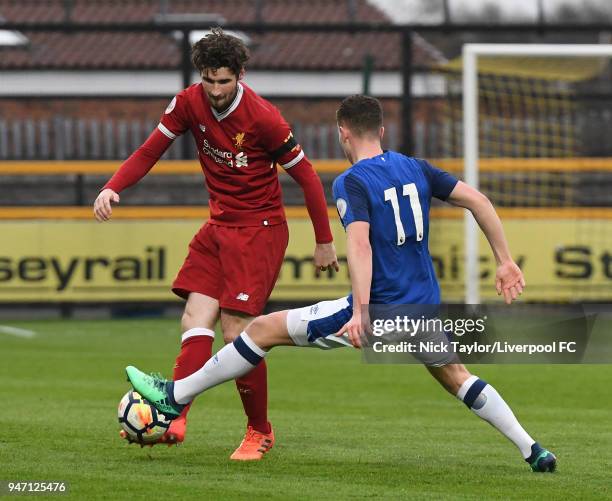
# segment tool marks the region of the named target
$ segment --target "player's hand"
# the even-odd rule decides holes
[[[94,214],[97,220],[101,222],[109,220],[112,214],[112,210],[111,203],[119,203],[120,199],[119,195],[114,191],[108,188],[101,191],[94,203]]]
[[[336,336],[340,337],[347,334],[352,345],[358,349],[365,345],[364,341],[366,334],[371,334],[371,328],[368,311],[367,311],[362,314],[355,310],[352,317],[340,330],[335,333]]]
[[[513,261],[508,261],[499,265],[496,272],[496,288],[498,296],[503,294],[505,303],[510,304],[521,295],[525,286],[525,282],[523,274],[517,264]]]
[[[332,241],[331,243],[316,244],[314,255],[314,264],[316,268],[316,276],[319,277],[321,271],[325,271],[333,268],[337,272],[339,271],[339,267],[335,247]]]

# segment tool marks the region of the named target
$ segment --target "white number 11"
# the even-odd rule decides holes
[[[423,238],[423,216],[417,189],[415,183],[403,185],[403,196],[409,196],[412,211],[416,230],[416,241],[421,241]],[[394,212],[395,223],[397,230],[397,245],[400,246],[405,243],[406,237],[403,225],[400,216],[400,212],[396,187],[392,187],[384,190],[385,201],[390,201]]]

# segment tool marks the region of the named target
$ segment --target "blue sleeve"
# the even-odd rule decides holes
[[[354,175],[349,174],[341,176],[334,181],[333,188],[333,193],[339,215],[344,228],[354,221],[361,221],[370,222],[370,205],[366,189],[362,182]]]
[[[432,192],[432,196],[442,200],[446,200],[453,190],[458,182],[457,178],[449,173],[433,166],[425,160],[417,159],[417,161],[421,167],[430,184]]]

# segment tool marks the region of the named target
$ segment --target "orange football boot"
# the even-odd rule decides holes
[[[263,455],[269,451],[273,446],[275,440],[273,430],[268,434],[261,433],[249,425],[244,438],[239,446],[230,457],[231,460],[245,461],[258,460],[262,459]]]
[[[185,437],[186,431],[186,413],[182,413],[179,417],[173,420],[165,434],[160,438],[158,443],[164,443],[169,445],[167,446],[177,445],[183,442]]]

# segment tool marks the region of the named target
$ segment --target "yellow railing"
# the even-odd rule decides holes
[[[583,220],[612,219],[612,208],[583,208],[566,207],[562,208],[497,208],[498,213],[502,219],[523,219],[527,220],[536,219],[572,219]],[[207,207],[203,206],[114,206],[112,218],[125,220],[134,219],[152,220],[193,219],[202,220],[208,218],[209,212]],[[35,206],[26,207],[0,207],[0,220],[81,220],[94,219],[92,207],[64,206],[47,207]],[[433,207],[430,212],[431,218],[458,219],[463,217],[463,210],[452,207]],[[309,217],[305,206],[290,206],[285,208],[286,216],[291,219],[304,219]],[[328,207],[329,218],[337,218],[337,213],[335,207]]]
[[[479,168],[480,172],[534,171],[557,172],[612,171],[612,158],[608,157],[594,158],[483,158],[479,160]],[[121,161],[0,161],[0,175],[59,175],[70,174],[93,175],[112,175],[120,165]],[[170,160],[159,162],[149,173],[153,175],[189,174],[201,173],[201,169],[198,162],[194,160]],[[317,172],[328,174],[340,173],[350,165],[347,160],[337,160],[313,160],[313,164]],[[463,158],[441,158],[429,160],[432,164],[451,172],[458,173],[463,172]]]
[[[481,172],[511,172],[540,171],[545,172],[612,171],[612,158],[532,158],[528,159],[508,158],[480,159],[479,168]],[[121,161],[0,161],[0,175],[105,175],[110,176],[120,165]],[[612,219],[612,208],[540,207],[534,208],[516,207],[498,208],[498,212],[502,218],[523,219]],[[204,219],[208,217],[208,208],[201,206],[117,206],[114,210],[113,219]],[[84,220],[93,218],[92,209],[88,206],[69,206],[49,207],[45,206],[11,207],[0,207],[0,220],[57,219],[69,219]],[[197,174],[202,172],[197,161],[162,161],[151,170],[152,175]],[[314,160],[313,164],[318,173],[337,174],[349,167],[347,160]],[[458,174],[463,170],[463,159],[445,158],[430,161],[436,166]],[[455,219],[463,217],[463,211],[455,208],[437,207],[431,210],[431,217]],[[308,218],[306,207],[286,207],[287,218]],[[330,217],[336,218],[336,211],[333,206],[328,209]]]

